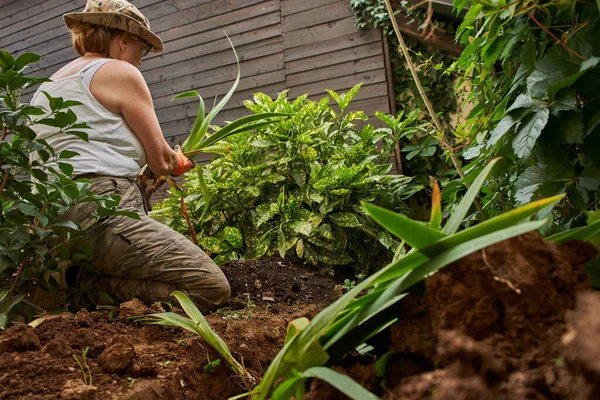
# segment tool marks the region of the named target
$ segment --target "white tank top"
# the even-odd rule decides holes
[[[84,141],[76,136],[65,133],[59,133],[57,128],[44,125],[35,125],[31,127],[40,139],[45,139],[54,149],[57,154],[64,150],[70,150],[79,154],[65,161],[73,165],[73,175],[78,175],[90,173],[122,177],[135,177],[146,162],[146,155],[141,143],[130,129],[122,116],[109,110],[96,100],[89,89],[89,84],[94,74],[104,63],[115,60],[107,59],[99,59],[89,63],[80,71],[76,74],[49,82],[42,83],[32,98],[30,104],[43,107],[46,111],[50,112],[49,101],[41,91],[47,92],[51,97],[61,97],[65,100],[75,100],[83,104],[71,108],[78,118],[78,122],[86,122],[92,129],[80,129],[88,134],[89,142]],[[38,159],[37,154],[32,153],[32,160]],[[48,167],[57,167],[52,163],[47,163]]]

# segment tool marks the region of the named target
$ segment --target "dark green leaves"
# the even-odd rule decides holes
[[[518,129],[517,134],[513,142],[513,148],[516,154],[519,158],[528,159],[538,138],[541,134],[542,130],[546,125],[549,115],[549,109],[544,108],[528,116]]]

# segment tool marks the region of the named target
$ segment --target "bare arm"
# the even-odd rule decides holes
[[[148,165],[157,175],[168,175],[176,169],[178,164],[177,155],[164,139],[154,108],[152,98],[147,85],[140,71],[132,65],[123,61],[114,61],[105,64],[97,71],[92,80],[90,90],[99,102],[113,112],[122,114],[127,124],[140,141],[145,151]]]

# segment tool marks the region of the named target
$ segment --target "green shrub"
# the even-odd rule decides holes
[[[274,100],[264,94],[255,94],[253,102],[247,101],[246,106],[255,113],[278,112],[293,114],[291,118],[275,122],[252,132],[241,133],[227,138],[226,145],[229,149],[216,156],[201,172],[210,198],[208,202],[202,191],[203,182],[191,173],[186,179],[188,194],[185,200],[201,246],[211,254],[217,263],[242,257],[253,258],[277,253],[283,257],[297,257],[310,263],[333,266],[353,265],[358,273],[365,272],[390,260],[399,243],[367,216],[360,201],[376,202],[397,210],[406,197],[421,188],[411,186],[411,178],[388,174],[392,166],[389,162],[393,146],[399,136],[413,134],[414,113],[405,119],[380,115],[391,128],[376,129],[365,122],[367,118],[364,112],[346,112],[349,103],[359,89],[358,85],[346,94],[329,93],[338,104],[342,112],[333,111],[327,97],[317,102],[308,100],[306,94],[291,102],[287,99],[287,92],[283,92]],[[185,234],[187,226],[180,216],[180,204],[178,198],[170,198],[157,205],[153,215]]]
[[[51,112],[19,102],[23,91],[48,79],[24,76],[27,65],[39,61],[40,57],[32,53],[26,53],[15,59],[3,49],[0,53],[0,126],[1,133],[0,157],[0,328],[5,327],[11,319],[23,311],[30,315],[37,310],[29,301],[28,295],[36,288],[51,292],[61,290],[60,277],[61,269],[67,267],[72,260],[82,264],[92,254],[93,248],[82,229],[72,222],[62,220],[61,216],[79,202],[95,202],[98,206],[97,217],[115,214],[120,196],[97,196],[89,192],[90,180],[72,178],[72,167],[67,160],[77,154],[68,150],[57,154],[46,141],[37,139],[31,125],[44,124],[87,140],[86,124],[79,122],[71,107],[75,108],[79,103],[58,98],[50,98]],[[29,155],[35,151],[43,162],[52,161],[57,163],[58,169],[45,169],[40,161],[30,161]]]
[[[467,180],[472,180],[490,159],[500,156],[504,157],[485,189],[481,199],[490,217],[539,198],[565,193],[564,200],[543,212],[554,216],[542,230],[546,235],[586,224],[586,214],[582,211],[597,208],[600,197],[600,157],[597,149],[600,144],[600,64],[599,7],[596,2],[577,2],[573,0],[549,2],[535,0],[508,4],[475,2],[469,9],[457,34],[457,39],[466,46],[455,67],[472,84],[470,98],[475,106],[457,134],[468,145],[462,155],[467,162]],[[460,12],[467,1],[455,1],[455,9]]]

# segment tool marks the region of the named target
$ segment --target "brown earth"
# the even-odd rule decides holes
[[[223,362],[210,372],[203,367],[218,358],[214,350],[198,337],[179,328],[136,324],[127,320],[129,316],[161,311],[161,305],[149,307],[136,300],[121,305],[119,313],[104,311],[90,313],[84,310],[76,314],[64,313],[45,321],[35,329],[23,325],[12,327],[0,334],[0,399],[211,399],[224,399],[245,392],[240,382]],[[206,317],[212,327],[227,343],[235,357],[256,377],[260,377],[283,345],[288,322],[299,317],[311,318],[334,297],[334,281],[315,270],[274,257],[254,261],[229,263],[222,268],[230,281],[232,292],[230,306]],[[81,370],[75,357],[81,362],[85,348],[87,362]],[[83,382],[91,376],[91,385]]]
[[[582,265],[597,254],[595,248],[587,243],[574,242],[564,245],[544,242],[538,234],[531,233],[487,248],[450,265],[425,281],[423,294],[416,291],[402,300],[398,322],[374,340],[372,354],[360,358],[357,352],[342,360],[334,369],[347,374],[383,399],[600,399],[600,311],[600,294],[592,292]],[[134,325],[126,317],[156,310],[135,302],[123,304],[119,316],[103,312],[66,314],[44,322],[38,328],[14,327],[0,335],[0,398],[52,399],[112,398],[127,399],[223,399],[244,392],[239,381],[223,363],[209,373],[202,367],[216,359],[216,353],[200,339],[178,328]],[[283,344],[287,322],[301,316],[312,317],[334,297],[333,282],[327,276],[277,258],[266,258],[251,262],[231,262],[223,267],[232,287],[231,307],[208,316],[209,322],[228,344],[234,354],[255,376],[260,377]],[[347,399],[342,394],[325,383],[314,380],[306,399]],[[387,366],[383,387],[372,362],[386,352],[394,352]],[[81,360],[85,347],[93,383],[89,386],[82,383],[83,374],[73,356]]]
[[[600,293],[592,292],[582,264],[596,256],[596,250],[590,243],[572,242],[565,245],[545,242],[537,233],[530,233],[487,248],[450,265],[425,281],[425,295],[414,293],[403,299],[399,321],[391,327],[387,346],[380,353],[391,351],[395,353],[387,367],[386,387],[374,384],[375,370],[372,363],[357,362],[355,358],[346,358],[338,368],[386,400],[397,399],[600,399]],[[317,399],[348,399],[325,383],[314,381],[306,398]]]

